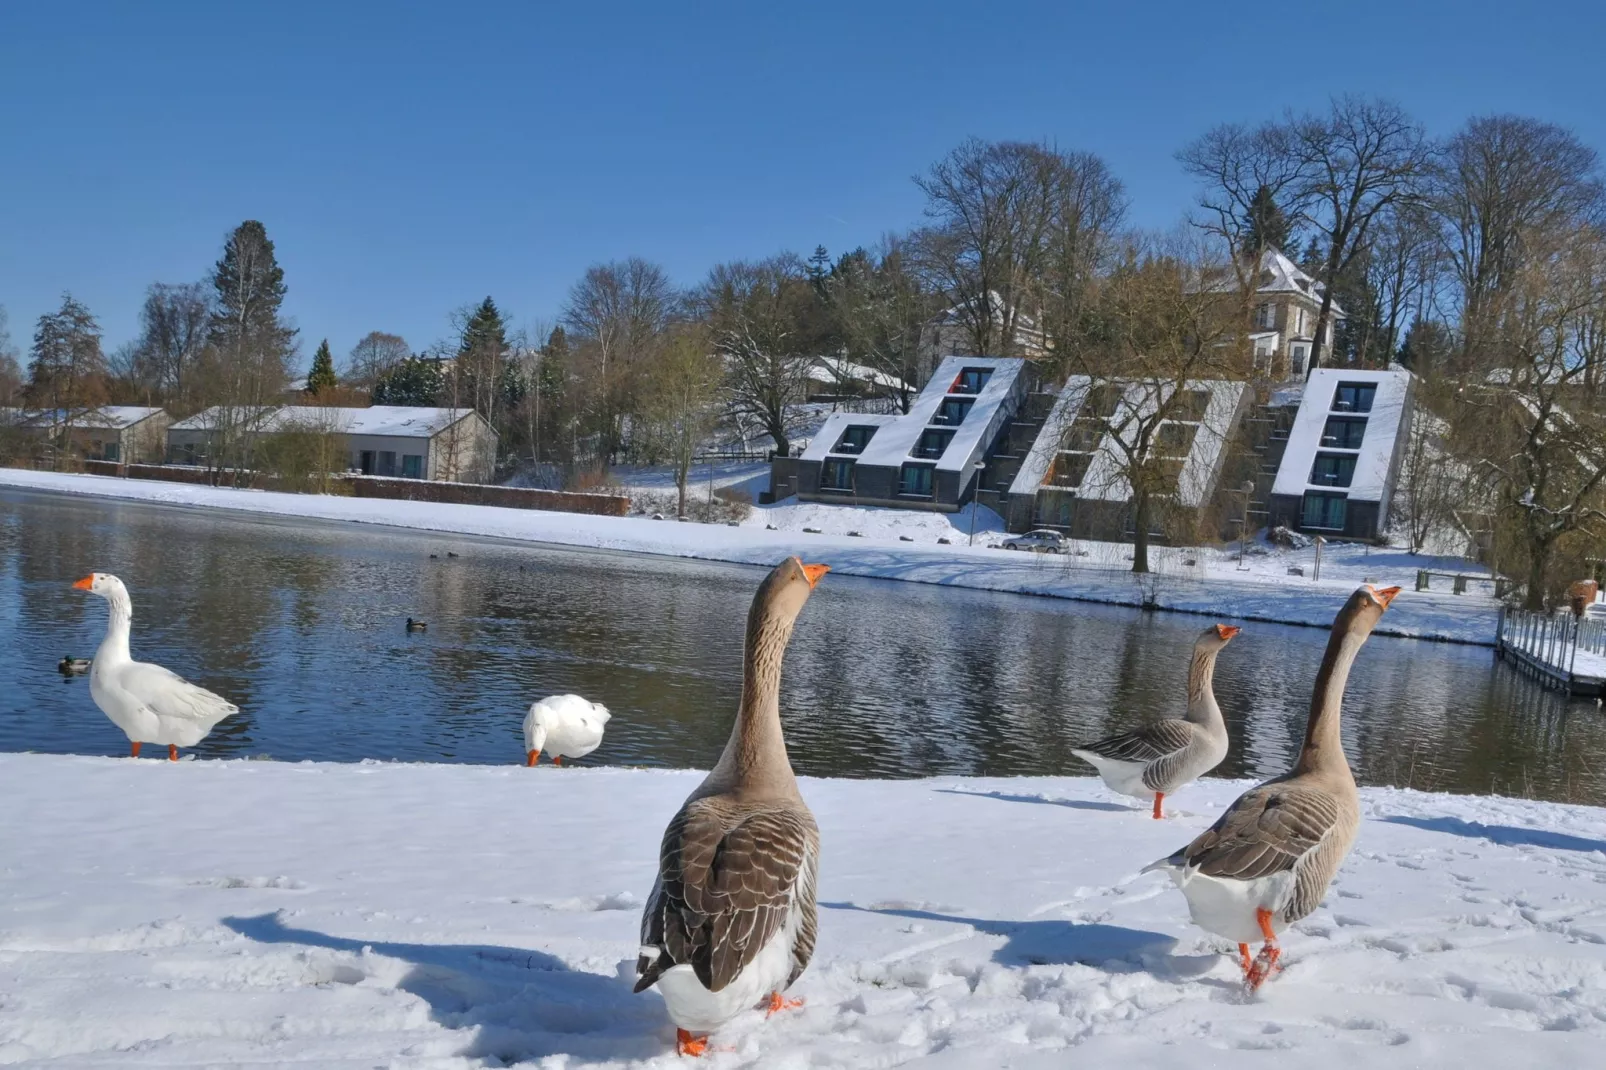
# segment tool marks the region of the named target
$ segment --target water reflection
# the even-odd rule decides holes
[[[0,492],[0,686],[0,749],[123,754],[123,739],[90,702],[85,680],[63,683],[53,667],[64,654],[89,655],[105,630],[105,605],[66,586],[91,568],[119,573],[135,594],[135,656],[158,660],[243,707],[196,750],[203,756],[518,762],[522,713],[535,696],[569,690],[606,703],[615,713],[606,741],[588,763],[705,766],[718,754],[739,697],[742,626],[759,570],[658,558],[520,547],[459,538]],[[783,705],[795,764],[804,774],[860,776],[1087,774],[1069,750],[1079,742],[1183,709],[1185,659],[1205,619],[835,575],[817,590],[798,624],[784,679]],[[1345,740],[1362,782],[1606,803],[1606,721],[1592,703],[1571,703],[1513,676],[1482,649],[1374,637],[1357,663],[1347,696]],[[1282,772],[1297,749],[1325,632],[1253,623],[1220,657],[1216,689],[1235,742],[1221,773],[1257,777]],[[429,620],[427,633],[406,633],[408,615]]]

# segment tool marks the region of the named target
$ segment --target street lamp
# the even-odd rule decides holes
[[[1247,537],[1247,517],[1249,504],[1255,489],[1255,484],[1251,481],[1245,481],[1239,489],[1244,498],[1240,522],[1240,548],[1237,569],[1244,572],[1247,568],[1244,560]]]
[[[979,506],[977,497],[980,487],[980,474],[985,465],[985,461],[979,460],[972,463],[975,476],[976,484],[973,488],[971,504],[971,513],[969,529],[969,546],[973,548],[975,531],[976,517]]]

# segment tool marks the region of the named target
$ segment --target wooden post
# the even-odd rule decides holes
[[[1322,550],[1325,540],[1322,536],[1316,535],[1314,538],[1315,554],[1312,578],[1313,582],[1318,582],[1320,577],[1320,573]]]

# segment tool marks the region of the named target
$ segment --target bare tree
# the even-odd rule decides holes
[[[1292,189],[1303,220],[1319,235],[1324,258],[1317,276],[1324,289],[1314,330],[1311,367],[1319,366],[1331,318],[1335,285],[1368,245],[1373,227],[1398,207],[1419,197],[1430,150],[1422,128],[1394,102],[1346,96],[1334,99],[1327,113],[1290,118],[1288,142],[1300,169]]]
[[[141,332],[130,353],[128,373],[132,381],[160,396],[169,407],[180,413],[187,413],[192,407],[191,395],[196,391],[195,374],[204,352],[212,309],[208,289],[205,283],[175,284],[156,283],[149,287],[141,313]]]
[[[1469,362],[1485,367],[1500,358],[1491,342],[1499,335],[1506,296],[1531,262],[1545,255],[1554,235],[1585,225],[1599,225],[1606,206],[1598,155],[1566,129],[1534,119],[1506,115],[1475,118],[1441,147],[1433,161],[1428,201],[1439,223],[1443,252],[1458,284],[1464,373]]]
[[[1590,227],[1566,233],[1550,253],[1505,278],[1498,335],[1489,343],[1508,355],[1510,363],[1481,383],[1462,389],[1456,423],[1457,453],[1473,458],[1497,511],[1498,531],[1508,533],[1507,560],[1513,555],[1527,564],[1526,605],[1537,610],[1558,579],[1552,572],[1560,546],[1576,534],[1595,540],[1606,537],[1606,511],[1602,507],[1603,484],[1606,480],[1606,428],[1600,391],[1606,356],[1600,333],[1606,321],[1606,235]]]
[[[773,439],[777,456],[789,456],[788,409],[806,398],[809,373],[815,358],[808,321],[815,296],[800,259],[794,254],[785,254],[758,262],[735,262],[717,265],[690,300],[701,321],[707,325],[712,347],[724,359],[732,415],[756,419]]]
[[[1243,379],[1249,364],[1238,307],[1202,280],[1221,277],[1227,267],[1205,252],[1201,242],[1180,237],[1162,241],[1149,240],[1129,252],[1126,263],[1104,280],[1098,297],[1099,343],[1080,346],[1066,360],[1070,372],[1090,377],[1093,390],[1103,389],[1113,400],[1098,419],[1113,481],[1128,487],[1134,535],[1133,573],[1148,573],[1150,533],[1158,509],[1180,490],[1181,467],[1162,429],[1183,415],[1198,398],[1191,384],[1210,379]],[[1199,434],[1226,434],[1227,428],[1213,428],[1195,413]]]
[[[18,363],[18,354],[9,333],[8,317],[4,306],[0,304],[0,406],[13,408],[22,391],[21,369]]]
[[[1043,145],[1015,142],[988,143],[972,137],[915,180],[927,199],[926,213],[932,224],[918,234],[919,263],[931,286],[954,301],[953,315],[975,354],[1021,355],[1023,335],[1036,334],[1047,345],[1042,315],[1048,309],[1059,331],[1071,329],[1090,274],[1126,210],[1122,187],[1099,158],[1090,154],[1062,152]]]
[[[411,349],[403,338],[397,335],[373,330],[363,337],[351,350],[346,361],[343,377],[348,385],[370,390],[385,373],[411,357]]]
[[[676,311],[677,295],[662,267],[633,256],[626,260],[593,265],[571,290],[562,317],[586,369],[588,409],[595,432],[601,436],[600,456],[609,461],[617,455],[623,440],[623,419],[635,408],[637,376],[654,351]]]
[[[674,470],[678,500],[678,515],[685,517],[689,474],[695,454],[715,427],[721,415],[723,370],[719,357],[712,352],[704,328],[697,324],[680,325],[671,331],[645,375],[642,417],[648,455],[654,460],[667,461]]]
[[[1227,250],[1228,263],[1237,275],[1237,291],[1252,294],[1261,259],[1268,250],[1265,228],[1256,225],[1268,202],[1286,212],[1298,212],[1303,163],[1293,150],[1291,132],[1285,124],[1269,122],[1252,127],[1241,124],[1225,124],[1214,128],[1177,153],[1185,170],[1203,183],[1195,226],[1220,240]]]

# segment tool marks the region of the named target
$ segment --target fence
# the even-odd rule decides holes
[[[1509,661],[1520,671],[1537,679],[1545,686],[1576,695],[1600,695],[1606,687],[1606,622],[1567,614],[1558,616],[1535,612],[1502,609],[1497,630],[1497,656]]]

